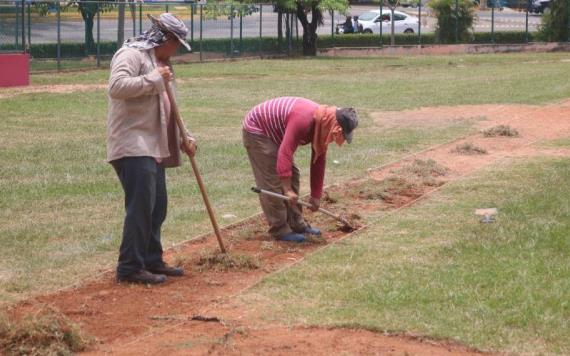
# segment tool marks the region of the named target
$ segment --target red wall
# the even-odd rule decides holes
[[[28,54],[0,54],[0,87],[22,86],[29,85],[29,58]]]

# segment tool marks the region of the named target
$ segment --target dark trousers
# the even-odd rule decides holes
[[[167,208],[167,195],[165,177],[165,169],[156,162],[154,158],[148,157],[126,157],[112,162],[125,194],[125,206],[126,214],[124,222],[122,241],[118,261],[117,276],[121,278],[145,268],[163,264],[162,256],[163,252],[160,233],[162,224],[166,218]]]

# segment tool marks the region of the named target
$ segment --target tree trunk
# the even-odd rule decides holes
[[[303,55],[308,56],[316,56],[317,52],[317,35],[316,31],[318,26],[322,21],[322,13],[316,6],[312,6],[310,10],[312,16],[311,22],[308,21],[307,14],[304,7],[298,3],[297,8],[297,16],[302,25],[303,29]]]
[[[283,37],[283,33],[282,26],[283,12],[281,8],[278,8],[277,12],[278,12],[277,26],[278,36],[278,43],[281,44]]]
[[[85,29],[85,51],[87,55],[93,53],[93,50],[95,46],[95,43],[93,33],[94,19],[94,15],[90,13],[90,16],[88,16],[84,17]]]
[[[94,18],[97,12],[97,4],[93,3],[80,3],[79,8],[81,15],[85,25],[85,37],[84,41],[85,47],[85,54],[88,55],[93,52],[94,47],[94,38],[93,34]]]
[[[125,2],[120,2],[118,8],[118,19],[117,40],[117,47],[118,49],[122,47],[124,40],[125,17]]]

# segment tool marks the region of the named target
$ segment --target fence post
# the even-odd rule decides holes
[[[234,40],[233,36],[234,30],[234,15],[233,10],[234,12],[233,5],[231,5],[230,8],[230,28],[230,57],[233,57],[234,53]]]
[[[383,45],[383,23],[382,19],[383,13],[383,0],[380,0],[380,18],[379,27],[380,43],[380,47],[384,46]]]
[[[529,41],[529,36],[528,38],[529,32],[529,9],[531,2],[531,0],[528,0],[527,3],[526,11],[525,16],[525,42],[528,43]]]
[[[259,30],[259,56],[262,57],[262,49],[263,43],[262,34],[262,30],[263,12],[263,4],[260,5],[259,15],[260,13]]]
[[[16,2],[14,3],[15,7],[15,12],[14,10],[15,18],[15,47],[17,48],[19,44],[19,26],[20,28],[19,21],[20,23],[19,14],[19,2]]]
[[[286,26],[288,27],[287,40],[288,44],[287,45],[287,53],[289,57],[291,55],[292,47],[292,43],[293,27],[292,29],[293,21],[293,15],[292,13],[288,13],[287,18],[288,25]]]
[[[28,35],[28,39],[27,43],[28,47],[27,46],[28,52],[31,47],[31,5],[28,1],[27,8],[27,18],[28,32],[27,30]]]
[[[458,43],[459,43],[459,28],[458,30],[459,24],[459,4],[458,0],[455,0],[455,42]]]
[[[22,43],[22,47],[24,54],[26,50],[26,44],[25,25],[25,0],[22,0],[21,3],[21,27]]]
[[[142,3],[143,2],[139,3],[139,34],[142,34]]]
[[[334,21],[334,10],[332,10],[329,12],[331,16],[331,33],[332,43],[332,47],[335,47],[335,38]]]
[[[243,51],[243,14],[241,8],[239,13],[240,17],[240,21],[239,40],[239,54],[241,55]]]
[[[60,3],[58,0],[57,5],[57,55],[56,53],[57,59],[57,70],[59,71],[61,68],[61,14]]]
[[[422,27],[421,20],[421,16],[422,4],[421,0],[418,0],[418,45],[421,45],[421,25]]]
[[[203,6],[204,5],[200,4],[200,32],[199,36],[200,42],[199,49],[200,47],[200,63],[203,59],[203,45],[202,41],[203,33]]]
[[[97,19],[96,17],[97,23],[97,45],[96,49],[97,59],[96,57],[97,62],[97,66],[99,69],[100,65],[100,4],[98,1],[97,6]]]
[[[132,21],[133,31],[133,37],[135,37],[137,35],[136,30],[136,4],[133,3],[129,6],[131,10]]]
[[[568,18],[567,16],[568,26],[567,34],[568,38],[567,41],[570,42],[570,0],[568,0]]]
[[[494,32],[494,17],[495,9],[495,5],[493,2],[493,5],[491,9],[491,22],[492,20],[491,29],[491,41],[494,45],[495,41]]]
[[[195,46],[194,45],[194,9],[195,5],[193,2],[190,6],[190,24],[191,30],[190,28],[191,40],[191,47]]]

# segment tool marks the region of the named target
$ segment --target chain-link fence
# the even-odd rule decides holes
[[[6,51],[11,52],[20,52],[24,51],[26,39],[24,37],[26,33],[24,15],[25,17],[25,7],[22,3],[16,2],[0,2],[0,50],[4,52]]]
[[[296,54],[302,51],[303,28],[295,12],[283,11],[271,4],[202,4],[183,2],[133,2],[121,3],[110,1],[42,1],[31,0],[13,1],[0,0],[0,52],[14,51],[29,52],[35,62],[43,60],[58,68],[77,66],[99,66],[110,58],[124,39],[142,32],[151,26],[147,14],[158,15],[163,12],[171,12],[184,21],[189,29],[188,39],[193,49],[191,53],[181,53],[188,60],[197,60],[258,55]],[[523,43],[535,40],[549,1],[568,1],[570,14],[570,0],[451,0],[446,28],[442,25],[432,3],[429,7],[426,0],[400,0],[400,6],[393,11],[381,3],[351,5],[345,13],[324,11],[322,25],[318,27],[317,47],[373,47],[391,45],[410,45],[440,43]],[[473,2],[474,20],[467,36],[462,36],[460,9],[466,1]],[[447,37],[441,35],[442,31],[447,31]]]

